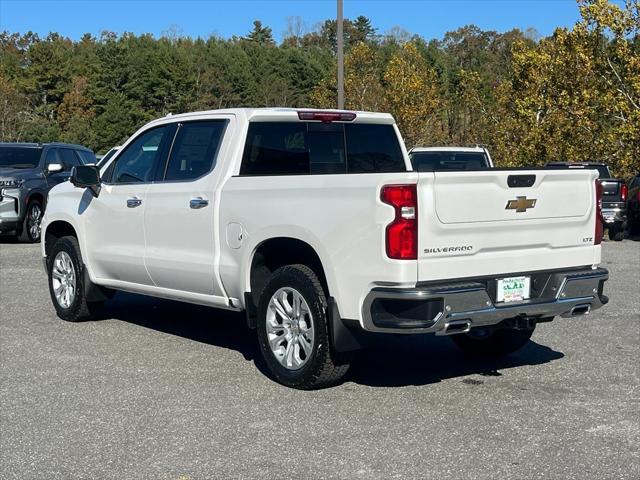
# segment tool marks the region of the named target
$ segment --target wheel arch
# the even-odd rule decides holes
[[[67,236],[74,236],[79,240],[78,234],[74,226],[70,223],[64,220],[56,220],[47,224],[43,235],[44,243],[44,253],[48,256],[53,246],[58,239]]]
[[[47,193],[40,190],[33,190],[28,193],[25,199],[24,207],[26,212],[27,206],[28,208],[29,203],[35,200],[39,201],[42,206],[44,211],[47,197]]]
[[[269,277],[276,269],[286,265],[297,264],[302,264],[312,269],[318,277],[326,295],[329,296],[330,286],[324,264],[318,251],[308,241],[289,236],[279,236],[265,239],[256,245],[251,254],[248,264],[245,286],[251,294],[254,305],[257,305],[260,294]]]

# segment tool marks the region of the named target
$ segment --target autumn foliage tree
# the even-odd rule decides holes
[[[439,129],[438,121],[440,105],[438,94],[438,86],[437,77],[434,69],[430,68],[413,43],[408,42],[398,52],[391,57],[384,74],[386,97],[390,112],[394,115],[406,141],[411,145],[434,141],[438,139]]]

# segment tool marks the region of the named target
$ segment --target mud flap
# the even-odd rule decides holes
[[[83,267],[83,277],[84,289],[85,297],[88,302],[100,302],[105,301],[112,298],[115,292],[115,291],[108,289],[102,287],[94,284],[91,280],[89,275],[87,269]]]
[[[357,350],[363,348],[363,332],[359,325],[352,327],[346,325],[347,320],[343,320],[340,315],[337,305],[334,298],[330,296],[327,300],[327,318],[333,347],[335,352],[340,353],[344,353]]]

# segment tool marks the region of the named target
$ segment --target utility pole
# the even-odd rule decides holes
[[[337,0],[337,85],[338,109],[344,109],[344,48],[343,19],[343,0]]]

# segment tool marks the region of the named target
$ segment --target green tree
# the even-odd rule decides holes
[[[258,44],[262,46],[271,46],[275,45],[272,34],[271,28],[262,26],[262,22],[256,19],[253,23],[254,27],[252,31],[248,34],[247,39]]]

